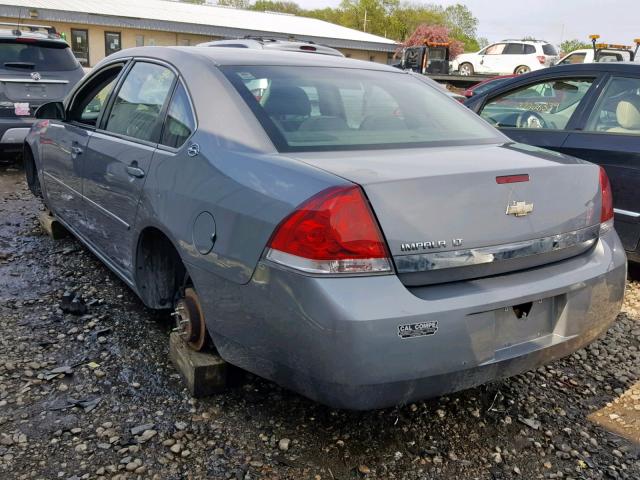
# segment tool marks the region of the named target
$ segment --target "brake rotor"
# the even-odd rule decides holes
[[[205,320],[198,296],[193,288],[185,288],[184,297],[177,302],[174,314],[176,321],[176,330],[188,346],[195,351],[199,351],[203,349],[206,343],[207,335]]]

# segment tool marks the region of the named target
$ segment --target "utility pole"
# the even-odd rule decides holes
[[[363,31],[366,32],[367,22],[367,11],[365,8],[364,14]]]

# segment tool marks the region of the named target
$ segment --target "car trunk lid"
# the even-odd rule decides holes
[[[600,206],[598,166],[529,146],[511,145],[344,152],[302,153],[295,155],[301,160],[338,175],[362,186],[379,221],[398,271],[406,285],[417,285],[472,278],[521,269],[559,260],[577,254],[591,246],[598,233]],[[513,175],[528,176],[526,181],[499,183],[498,178]]]

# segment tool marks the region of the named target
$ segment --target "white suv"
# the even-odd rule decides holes
[[[554,46],[545,41],[535,40],[506,40],[488,46],[478,52],[458,55],[452,62],[452,71],[458,71],[460,75],[468,76],[475,73],[504,75],[509,74],[521,74],[551,66],[558,60],[558,54]]]

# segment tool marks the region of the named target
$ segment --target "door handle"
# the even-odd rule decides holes
[[[136,166],[138,165],[134,162],[135,163],[131,165],[126,167],[126,170],[129,175],[136,178],[143,178],[145,175],[145,171],[140,168]]]

